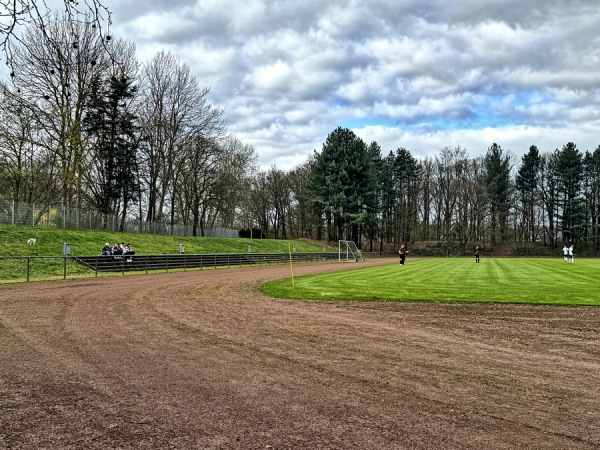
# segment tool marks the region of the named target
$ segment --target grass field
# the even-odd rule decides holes
[[[178,254],[180,244],[184,245],[186,254],[229,254],[246,253],[251,245],[253,253],[287,253],[289,249],[295,247],[297,252],[336,252],[338,247],[325,247],[321,244],[300,240],[282,240],[266,239],[187,237],[131,233],[124,233],[99,230],[85,230],[63,229],[52,227],[33,227],[0,225],[0,281],[8,281],[23,280],[26,275],[28,263],[35,279],[50,279],[62,276],[65,269],[63,258],[57,258],[63,256],[63,243],[69,243],[72,256],[98,255],[105,242],[114,243],[119,242],[130,243],[138,255],[171,254]],[[72,261],[67,261],[67,272],[72,276],[90,274],[90,270]],[[38,240],[35,246],[27,245],[27,239],[32,237]],[[10,258],[1,257],[35,257],[55,257],[52,258]]]
[[[277,280],[264,285],[263,290],[266,294],[280,298],[327,300],[380,301],[475,302],[488,302],[557,305],[600,305],[600,291],[597,286],[600,270],[600,259],[580,259],[569,265],[561,258],[492,258],[482,259],[480,264],[476,264],[472,258],[433,258],[409,261],[405,267],[397,264],[340,272],[299,277]]]
[[[0,256],[63,256],[63,243],[69,243],[71,247],[71,254],[75,256],[90,255],[98,255],[105,242],[114,243],[119,242],[130,243],[139,254],[174,254],[179,253],[179,245],[183,244],[187,254],[238,253],[244,253],[248,251],[248,247],[252,246],[254,253],[286,253],[289,246],[296,247],[298,252],[316,252],[325,251],[323,245],[301,240],[250,239],[244,238],[214,238],[185,236],[174,236],[115,232],[102,230],[85,230],[63,229],[52,227],[28,227],[22,226],[16,227],[0,224]],[[31,246],[26,244],[27,238],[37,238],[37,245]],[[326,251],[337,251],[337,245],[333,247],[326,247]]]

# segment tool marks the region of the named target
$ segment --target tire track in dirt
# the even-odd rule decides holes
[[[289,276],[289,267],[274,266],[0,286],[0,394],[0,448],[267,448],[417,449],[422,448],[598,448],[600,444],[600,410],[598,350],[600,319],[597,309],[464,304],[303,302],[267,298],[257,290],[265,280]],[[295,266],[295,275],[389,263],[376,259],[362,264],[310,264]]]

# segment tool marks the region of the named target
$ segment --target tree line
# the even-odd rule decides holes
[[[192,226],[195,236],[207,227],[235,227],[235,209],[244,190],[242,175],[251,171],[256,161],[255,150],[227,132],[222,110],[209,102],[210,89],[199,84],[186,65],[170,52],[159,51],[146,65],[137,63],[134,43],[119,39],[108,40],[97,33],[95,20],[73,21],[69,15],[56,15],[41,25],[26,27],[12,51],[10,80],[0,83],[0,197],[5,200],[50,205],[59,204],[69,208],[91,208],[104,214],[118,216],[122,226],[131,215],[149,222],[158,221]]]
[[[307,166],[308,177],[306,187],[298,198],[300,202],[305,202],[313,220],[312,236],[332,241],[340,239],[352,240],[369,251],[381,251],[414,241],[433,241],[455,243],[464,249],[475,243],[484,243],[493,247],[505,242],[536,242],[554,248],[564,242],[600,250],[600,146],[593,151],[580,151],[574,143],[568,142],[559,149],[543,153],[533,144],[520,160],[494,142],[483,156],[471,158],[461,146],[441,148],[436,156],[418,160],[402,147],[384,156],[377,142],[367,144],[350,130],[337,127],[327,138],[322,149]]]
[[[559,149],[543,153],[532,145],[520,160],[494,142],[484,156],[471,158],[462,146],[441,148],[435,156],[418,160],[404,147],[385,153],[376,142],[367,144],[351,130],[339,127],[328,135],[321,150],[310,155],[305,163],[287,172],[276,168],[257,170],[255,149],[227,132],[223,110],[209,103],[210,88],[202,87],[176,55],[161,51],[143,65],[137,62],[134,43],[118,39],[107,40],[96,33],[94,20],[74,22],[67,16],[56,15],[42,26],[27,27],[11,55],[12,70],[10,80],[0,83],[0,200],[91,209],[119,217],[122,228],[128,218],[192,226],[194,235],[203,235],[205,229],[219,227],[239,229],[245,235],[287,239],[351,240],[364,249],[377,252],[415,241],[455,242],[466,248],[470,243],[539,242],[553,248],[564,241],[599,248],[600,204],[600,149],[582,152],[571,141]]]

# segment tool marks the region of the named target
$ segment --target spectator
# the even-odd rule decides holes
[[[104,246],[101,251],[101,255],[104,256],[112,256],[112,250],[109,243],[105,243]]]
[[[136,252],[132,250],[131,244],[127,244],[123,246],[123,255],[128,257],[127,260],[127,262],[132,262],[132,260],[131,256],[135,255]]]
[[[120,257],[123,253],[123,249],[119,243],[115,243],[112,248],[112,254],[118,258],[115,259],[121,259]]]

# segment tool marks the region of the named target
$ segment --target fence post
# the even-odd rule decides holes
[[[30,280],[30,257],[27,257],[27,266],[26,281],[29,282]]]

